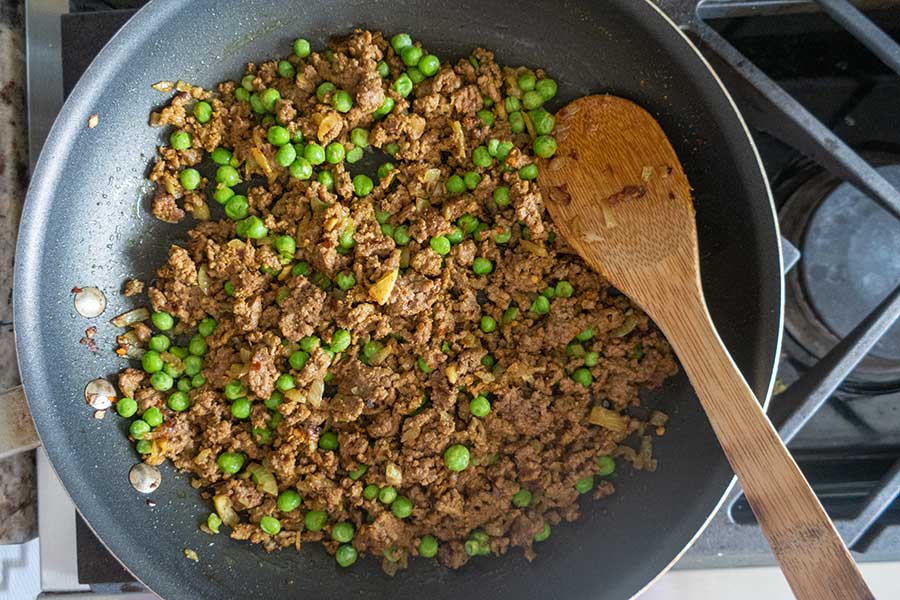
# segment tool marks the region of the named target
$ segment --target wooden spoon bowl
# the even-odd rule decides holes
[[[658,123],[642,107],[619,97],[600,95],[580,98],[563,108],[557,115],[556,131],[558,147],[555,157],[541,161],[539,181],[546,205],[559,230],[587,263],[642,307],[663,331],[681,361],[731,465],[796,597],[806,600],[873,598],[850,554],[824,510],[724,346],[708,313],[700,280],[695,215],[689,183],[676,154]]]

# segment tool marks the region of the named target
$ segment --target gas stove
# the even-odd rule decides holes
[[[683,27],[722,78],[747,119],[763,160],[778,208],[783,237],[787,287],[783,354],[769,414],[859,562],[900,560],[900,381],[900,289],[900,102],[900,45],[900,0],[857,0],[860,12],[845,0],[658,0],[658,5]],[[33,162],[65,95],[106,41],[144,2],[140,0],[32,0],[26,10],[30,143]],[[141,596],[141,588],[103,548],[77,514],[46,459],[39,453],[39,518],[43,592],[90,592],[92,598],[126,593]],[[674,568],[679,569],[772,565],[774,560],[739,487],[735,487],[705,532]]]

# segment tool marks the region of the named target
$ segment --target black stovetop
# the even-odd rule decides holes
[[[839,189],[827,172],[783,140],[764,120],[753,132],[782,215],[782,231],[804,256],[788,276],[788,324],[776,393],[807,373],[836,340],[847,333],[900,281],[900,226],[888,212],[848,186]],[[717,9],[710,25],[855,150],[883,167],[882,173],[900,187],[900,78],[825,15],[808,13],[728,18],[726,9]],[[789,447],[833,519],[853,519],[900,458],[900,325],[895,326],[791,440]],[[694,547],[679,563],[680,567],[747,566],[773,562],[751,512],[736,492]],[[144,1],[140,0],[76,0],[62,20],[64,89],[67,94],[104,43]],[[900,503],[889,504],[855,548],[859,560],[900,560]],[[78,529],[79,577],[83,583],[126,582],[127,575],[81,523]],[[773,397],[770,413],[776,425],[785,421],[802,397],[787,393]],[[896,40],[900,35],[900,2],[892,9],[871,14]],[[734,79],[729,67],[706,42],[709,36],[692,35],[727,83]],[[758,101],[738,86],[728,86],[745,115],[759,110]],[[659,0],[660,6],[677,16],[697,4],[694,0]],[[868,247],[850,234],[860,226],[870,231]]]

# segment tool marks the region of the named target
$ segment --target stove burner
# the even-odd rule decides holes
[[[803,258],[799,266],[787,277],[786,330],[808,356],[795,357],[806,363],[820,358],[888,295],[900,281],[900,229],[892,216],[858,189],[815,167],[804,167],[792,179],[794,187],[785,200],[779,215],[783,234],[801,249]],[[896,323],[859,365],[845,384],[849,392],[900,387],[900,323]],[[900,155],[873,154],[866,157],[887,180],[900,187]]]

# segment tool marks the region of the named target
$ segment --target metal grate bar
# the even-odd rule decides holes
[[[822,405],[900,316],[900,285],[886,299],[820,360],[799,379],[781,394],[779,401],[788,406],[797,406],[794,410],[779,428],[779,434],[785,442],[790,441]]]
[[[756,128],[765,131],[808,156],[837,176],[863,191],[900,220],[900,192],[810,112],[744,56],[717,32],[703,22],[696,22],[692,30],[720,61],[713,61],[717,71],[729,88],[740,90],[739,96],[749,98],[742,105],[743,113]]]
[[[850,520],[844,520],[837,523],[838,530],[849,547],[859,546],[866,534],[900,494],[900,461],[897,461],[886,475],[880,481],[877,487],[868,498],[864,507],[857,516]]]
[[[881,60],[898,74],[900,74],[900,45],[847,0],[815,0],[827,14],[870,50]]]

